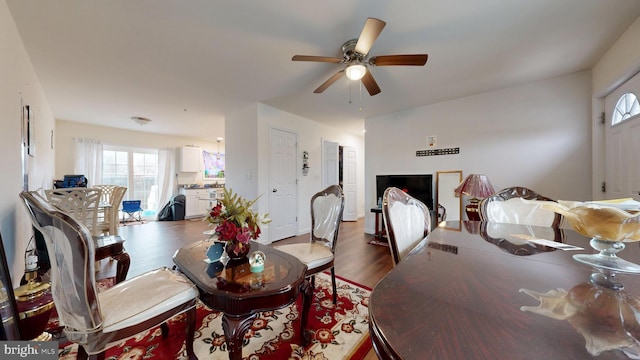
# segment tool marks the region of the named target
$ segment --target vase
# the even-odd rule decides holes
[[[225,250],[230,259],[234,260],[246,258],[249,253],[250,249],[250,243],[243,243],[233,240],[235,241],[229,241],[226,243]]]

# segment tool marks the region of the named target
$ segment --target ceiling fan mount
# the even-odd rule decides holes
[[[359,37],[356,39],[347,40],[341,47],[343,53],[342,58],[304,55],[297,55],[293,56],[292,61],[300,61],[323,62],[342,64],[347,64],[346,68],[340,70],[327,80],[314,91],[314,93],[321,93],[344,75],[353,80],[361,80],[363,84],[371,96],[375,95],[381,92],[379,87],[368,68],[368,66],[395,66],[399,65],[412,66],[423,66],[427,63],[428,54],[394,55],[375,56],[367,58],[369,52],[375,41],[386,24],[384,21],[374,18],[368,18]]]
[[[350,63],[354,61],[364,62],[366,55],[356,52],[355,49],[358,39],[351,39],[344,43],[341,47],[343,54],[344,63]]]

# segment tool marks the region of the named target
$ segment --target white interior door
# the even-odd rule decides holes
[[[630,92],[640,97],[640,74],[635,75],[605,98],[605,142],[606,198],[610,199],[621,198],[633,198],[640,201],[640,164],[637,160],[637,155],[640,151],[640,114],[612,126],[613,113],[619,98],[625,93]]]
[[[297,192],[296,169],[297,135],[291,132],[275,129],[271,129],[270,183],[271,185],[269,215],[271,220],[270,227],[270,241],[272,242],[296,235],[297,229]]]
[[[356,175],[357,171],[357,153],[355,147],[343,146],[343,191],[345,199],[345,204],[343,214],[343,221],[357,221],[357,179]]]
[[[325,188],[331,185],[339,184],[339,144],[336,142],[327,141],[323,141],[322,145],[323,155],[322,162],[323,160],[322,175],[322,187]]]

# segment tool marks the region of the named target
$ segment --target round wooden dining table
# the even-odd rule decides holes
[[[434,230],[373,288],[369,305],[371,340],[380,359],[529,359],[541,360],[560,359],[635,359],[640,353],[640,275],[620,273],[594,268],[573,259],[572,254],[597,253],[590,246],[590,240],[570,229],[544,228],[529,226],[461,221],[446,223]],[[617,255],[629,261],[640,263],[640,245],[632,241]]]

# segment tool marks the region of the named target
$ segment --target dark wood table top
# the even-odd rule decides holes
[[[595,269],[574,260],[571,255],[582,253],[596,253],[589,245],[589,240],[573,231],[526,226],[464,222],[463,226],[452,225],[437,228],[375,286],[372,292],[369,305],[371,336],[378,356],[383,359],[585,359],[628,359],[621,349],[628,346],[637,354],[640,348],[632,337],[640,340],[640,326],[637,319],[640,307],[640,275],[617,274],[613,277],[625,288],[616,290],[594,284],[590,279],[600,279],[603,275]],[[541,237],[579,246],[585,250],[568,251],[527,243],[523,239]],[[640,243],[627,243],[625,248],[618,256],[640,264]],[[587,349],[588,342],[592,353],[603,350],[596,358]],[[620,321],[620,314],[624,314],[626,322]]]
[[[205,304],[213,309],[235,316],[245,315],[286,306],[297,296],[299,288],[305,278],[306,266],[295,257],[271,247],[255,242],[251,242],[251,252],[259,250],[265,253],[266,258],[264,271],[259,273],[251,273],[247,258],[239,262],[229,261],[224,267],[220,262],[210,263],[205,262],[207,248],[214,243],[210,241],[203,241],[178,250],[173,257],[174,262],[183,273],[192,280],[200,291],[200,298]]]

